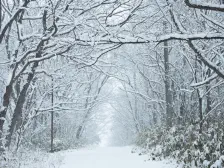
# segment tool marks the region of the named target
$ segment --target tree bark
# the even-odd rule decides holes
[[[0,31],[1,33],[2,21],[2,0],[0,0]]]
[[[23,87],[19,95],[13,115],[10,126],[9,127],[9,133],[6,137],[6,147],[10,147],[11,142],[13,133],[16,127],[16,131],[21,126],[22,122],[22,112],[24,104],[26,100],[26,95],[30,85],[35,75],[36,68],[38,67],[39,63],[40,62],[34,62],[31,68],[31,72],[28,75],[26,83]],[[40,46],[39,49],[38,49],[35,57],[37,58],[41,58],[42,51],[42,47],[43,47],[45,41],[44,40],[40,42]],[[47,12],[44,12],[43,18],[42,23],[43,21],[43,28],[44,32],[42,33],[45,33],[46,29],[45,24],[46,26],[46,20]],[[21,18],[20,19],[21,21]]]
[[[5,120],[6,115],[8,108],[10,100],[10,96],[12,92],[12,83],[10,83],[7,87],[6,85],[6,90],[4,95],[3,98],[3,106],[1,111],[0,112],[0,150],[4,149],[3,148],[2,140],[3,136],[2,137],[3,132],[3,128]]]
[[[52,81],[51,86],[52,87],[51,90],[52,88],[51,93],[51,107],[52,105],[51,114],[51,148],[50,152],[54,152],[54,84],[53,83],[54,81],[52,76],[52,80],[51,83]]]
[[[164,43],[164,60],[165,76],[165,92],[166,108],[166,123],[168,127],[172,127],[173,119],[173,98],[171,88],[170,80],[169,75],[170,75],[169,58],[168,43],[166,40]]]
[[[9,147],[11,143],[11,140],[13,133],[16,127],[16,131],[21,126],[22,122],[22,112],[24,104],[26,100],[26,95],[30,85],[34,77],[35,73],[35,69],[37,68],[38,64],[38,62],[35,62],[32,67],[32,69],[30,73],[28,75],[27,81],[25,85],[23,87],[19,95],[16,105],[13,115],[11,123],[9,127],[9,133],[6,138],[7,142],[6,143],[6,147]],[[39,52],[36,57],[40,57],[40,52]]]
[[[199,133],[201,134],[202,133],[203,121],[202,123],[203,119],[203,109],[202,106],[203,106],[202,102],[203,104],[202,99],[203,98],[199,97],[199,116],[200,120],[199,127]]]

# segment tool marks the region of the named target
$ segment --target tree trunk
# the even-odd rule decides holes
[[[51,88],[52,86],[51,95],[51,107],[52,105],[51,114],[51,148],[50,152],[54,152],[54,82],[53,84],[54,81],[52,76],[52,83],[50,84],[52,84]]]
[[[35,75],[36,68],[37,68],[39,64],[38,62],[34,62],[31,68],[31,72],[28,74],[27,81],[20,93],[18,98],[11,123],[9,127],[9,133],[6,138],[6,147],[9,147],[11,143],[12,136],[16,126],[16,130],[21,126],[22,120],[22,112],[24,104],[26,100],[26,95],[30,85]],[[40,47],[36,53],[36,58],[40,58],[42,53],[42,47],[44,44],[44,40],[40,42]],[[44,13],[42,20],[43,28],[43,33],[45,33],[46,29],[45,24],[46,26],[46,19],[47,13],[45,10]],[[19,20],[20,23],[22,20],[22,15]],[[28,0],[27,2],[29,2]]]
[[[185,124],[184,113],[185,115],[185,107],[186,109],[185,105],[186,97],[185,92],[181,94],[180,93],[181,103],[180,108],[179,121],[178,120],[179,123],[177,124],[181,125]]]
[[[9,127],[9,133],[6,138],[6,147],[9,147],[11,143],[11,140],[14,130],[18,130],[21,125],[22,121],[22,112],[24,104],[26,100],[26,95],[30,85],[34,77],[35,73],[35,69],[38,65],[37,61],[33,66],[32,68],[32,72],[28,74],[27,82],[26,83],[23,87],[19,95],[16,105],[13,115],[11,123]]]
[[[202,133],[203,121],[202,123],[203,117],[203,110],[202,106],[203,106],[202,102],[202,98],[200,96],[199,98],[199,116],[200,120],[199,127],[199,131],[200,135]]]
[[[77,131],[76,135],[76,139],[79,140],[81,136],[81,134],[83,127],[84,126],[80,125]]]
[[[211,108],[212,102],[210,90],[211,89],[210,85],[210,82],[208,82],[206,86],[206,94],[207,92],[206,99],[206,105],[207,103],[206,109],[206,113],[207,113],[212,110],[212,106]],[[211,75],[211,71],[209,68],[206,73],[206,74],[209,78]],[[209,128],[209,124],[210,124],[209,118],[207,118],[207,128]]]
[[[10,83],[7,87],[6,85],[6,90],[4,95],[3,98],[3,106],[0,112],[0,149],[1,151],[3,147],[2,140],[3,136],[2,138],[3,128],[4,124],[6,115],[10,100],[10,96],[12,92],[12,83]]]
[[[0,0],[0,31],[1,33],[2,21],[2,0]]]
[[[172,94],[170,81],[169,77],[170,73],[169,60],[168,42],[166,40],[164,43],[164,60],[165,76],[165,92],[166,108],[166,117],[167,117],[166,119],[167,123],[166,123],[168,127],[172,127],[173,112],[173,98]]]

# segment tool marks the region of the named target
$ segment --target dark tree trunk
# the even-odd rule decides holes
[[[54,152],[54,81],[52,76],[52,80],[51,83],[52,81],[51,86],[52,87],[51,90],[52,88],[51,93],[51,107],[52,105],[51,114],[51,148],[50,152]]]
[[[180,95],[181,100],[180,111],[179,121],[179,125],[181,125],[185,124],[185,117],[184,119],[185,115],[184,117],[185,111],[185,107],[186,109],[185,105],[186,97],[185,92]]]
[[[12,136],[15,129],[17,130],[21,125],[22,123],[22,112],[24,104],[26,100],[26,95],[30,85],[35,75],[36,68],[38,67],[39,63],[40,62],[34,62],[31,68],[31,71],[28,75],[26,83],[23,87],[19,95],[16,105],[13,115],[11,123],[9,127],[9,133],[6,138],[6,147],[9,147],[11,143]],[[35,57],[37,58],[41,58],[42,51],[42,47],[43,47],[45,40],[41,41],[40,46],[37,52]],[[44,11],[43,20],[42,19],[43,27],[44,34],[46,30],[46,19],[47,13],[48,12]],[[21,17],[20,20],[18,21],[21,21]]]
[[[2,136],[3,128],[5,120],[6,115],[10,100],[10,96],[12,92],[12,84],[9,84],[6,88],[5,93],[3,97],[3,106],[1,111],[0,112],[0,149],[1,151],[3,147],[2,140],[3,137]]]
[[[7,142],[6,143],[6,147],[9,147],[11,143],[11,140],[14,130],[18,130],[21,125],[22,121],[22,112],[24,104],[26,100],[26,95],[30,85],[34,77],[35,73],[35,69],[38,65],[37,61],[36,63],[34,63],[32,68],[32,72],[28,74],[27,82],[26,83],[23,87],[19,95],[16,105],[13,115],[11,123],[9,127],[9,133],[6,138]]]
[[[81,135],[81,134],[83,127],[84,126],[80,125],[77,131],[76,135],[76,139],[80,139]]]
[[[173,113],[174,113],[173,110],[173,98],[171,88],[170,79],[169,74],[170,76],[169,58],[168,43],[166,40],[164,43],[164,59],[165,75],[165,92],[166,108],[166,117],[167,117],[166,119],[167,123],[166,123],[168,127],[172,127]]]
[[[200,125],[199,130],[200,135],[202,133],[203,121],[203,114],[202,103],[202,99],[203,98],[199,97],[199,116],[200,120],[199,127]]]
[[[2,21],[2,0],[0,0],[0,31],[1,33]]]

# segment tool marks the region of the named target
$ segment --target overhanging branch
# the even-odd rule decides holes
[[[189,1],[191,0],[185,0],[185,3],[188,7],[193,8],[208,10],[216,11],[220,12],[224,12],[224,5],[215,4],[209,3],[194,3]]]

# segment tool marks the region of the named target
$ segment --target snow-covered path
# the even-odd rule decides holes
[[[131,152],[131,148],[129,147],[104,147],[106,148],[101,147],[103,148],[86,149],[82,149],[80,150],[67,152],[63,161],[63,163],[60,168],[175,168],[177,167],[173,164],[171,165],[161,161],[145,161],[147,158],[147,156],[139,156],[136,154],[132,154]]]

